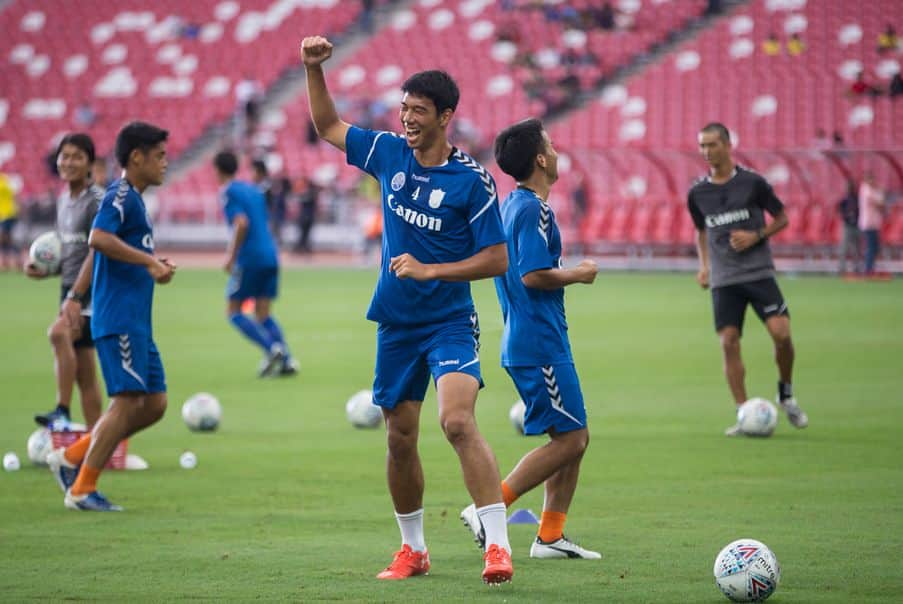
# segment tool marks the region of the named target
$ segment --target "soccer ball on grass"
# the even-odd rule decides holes
[[[776,556],[766,545],[756,540],[747,538],[733,541],[720,551],[714,563],[714,574],[716,585],[732,602],[761,602],[771,596],[777,588],[781,578],[781,568]]]
[[[776,407],[768,400],[761,398],[752,398],[741,405],[738,410],[737,417],[738,423],[743,434],[748,436],[765,437],[769,436],[773,433],[777,423],[778,417],[778,413]]]
[[[222,408],[217,398],[211,394],[205,392],[201,392],[190,397],[183,405],[181,411],[183,419],[190,430],[195,431],[213,431],[217,429],[222,417]]]

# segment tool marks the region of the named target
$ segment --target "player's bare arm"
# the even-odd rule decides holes
[[[730,242],[731,246],[735,251],[740,252],[747,250],[760,242],[769,238],[783,229],[790,223],[785,211],[782,210],[775,216],[771,223],[758,231],[746,230],[735,230],[731,232]]]
[[[312,120],[319,136],[340,150],[345,151],[345,138],[350,125],[340,119],[327,87],[322,65],[332,55],[333,45],[323,36],[312,36],[303,38],[301,45],[301,57],[306,69],[309,106]]]
[[[227,273],[231,273],[237,258],[238,252],[246,238],[249,227],[248,217],[243,214],[238,214],[233,221],[233,234],[227,249],[227,258],[224,264],[224,269]]]
[[[114,234],[98,228],[92,228],[89,238],[89,244],[91,248],[96,250],[115,260],[145,266],[156,282],[164,284],[170,281],[176,268],[174,264],[160,260],[145,252],[127,244]]]
[[[575,267],[567,269],[552,268],[533,271],[523,276],[521,280],[525,286],[533,289],[552,290],[578,283],[589,284],[593,283],[598,272],[598,267],[596,262],[585,258]]]
[[[696,277],[697,283],[704,289],[708,289],[709,285],[709,263],[707,241],[707,235],[704,229],[697,230],[697,239],[696,244],[699,261],[699,268]]]
[[[461,261],[450,263],[423,264],[408,252],[394,257],[390,260],[389,270],[401,279],[410,278],[417,280],[471,281],[498,276],[505,273],[508,263],[507,249],[506,244],[500,243],[482,249],[472,256]]]
[[[83,262],[76,280],[70,289],[69,295],[62,304],[60,313],[67,319],[70,328],[75,331],[80,331],[82,323],[81,319],[82,305],[81,299],[90,292],[93,271],[94,257],[93,253],[88,253]]]

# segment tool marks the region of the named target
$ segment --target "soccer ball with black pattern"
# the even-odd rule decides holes
[[[764,544],[756,540],[747,538],[731,542],[720,551],[714,563],[714,574],[716,585],[729,600],[736,602],[760,602],[765,600],[775,592],[781,579],[781,568],[775,554]]]
[[[183,405],[181,411],[183,419],[190,430],[195,431],[213,431],[217,429],[222,419],[222,408],[220,403],[216,397],[211,394],[205,392],[201,392],[190,397]]]

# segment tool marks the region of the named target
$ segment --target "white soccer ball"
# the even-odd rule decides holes
[[[766,437],[771,435],[774,431],[778,420],[778,412],[775,406],[768,400],[761,398],[752,398],[741,405],[738,410],[737,416],[738,424],[742,433],[748,436]]]
[[[519,399],[512,406],[509,411],[509,419],[512,425],[519,434],[524,434],[524,426],[526,407],[524,402]]]
[[[197,457],[193,452],[189,451],[184,451],[180,456],[179,460],[180,466],[184,469],[192,469],[196,467],[197,463]]]
[[[205,392],[201,392],[190,397],[183,405],[181,410],[183,419],[190,430],[195,431],[213,431],[217,429],[222,417],[222,408],[217,398],[211,394]]]
[[[15,452],[10,452],[4,453],[3,460],[3,467],[5,471],[10,472],[16,471],[20,469],[20,462],[18,457]]]
[[[48,231],[38,236],[31,245],[29,251],[29,259],[32,264],[49,275],[53,275],[59,273],[62,253],[62,243],[58,234],[54,231]]]
[[[361,390],[353,395],[347,402],[345,407],[347,420],[356,428],[376,428],[381,424],[383,417],[381,408],[372,402],[372,392],[369,390]]]
[[[720,551],[714,563],[714,574],[716,585],[732,602],[762,602],[776,591],[781,578],[781,568],[776,556],[765,544],[753,539],[740,539],[729,544]]]
[[[27,441],[27,451],[28,457],[33,464],[41,466],[47,466],[46,457],[53,449],[51,433],[47,428],[41,428],[32,432]]]

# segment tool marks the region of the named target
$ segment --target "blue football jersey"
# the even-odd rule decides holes
[[[507,367],[544,365],[573,362],[567,331],[564,304],[564,288],[549,290],[529,288],[523,284],[522,277],[533,271],[560,267],[562,246],[560,233],[551,207],[533,192],[527,189],[518,188],[509,195],[502,205],[501,211],[507,242],[509,265],[506,274],[495,278],[495,283],[504,323],[501,347],[501,363]]]
[[[91,321],[91,327],[94,338],[117,334],[152,335],[151,320],[152,301],[155,282],[146,267],[114,260],[99,252],[95,252],[92,285],[92,294],[94,309]],[[153,227],[141,195],[124,178],[112,183],[105,192],[92,226],[115,235],[128,245],[150,254],[154,254]]]
[[[248,221],[248,229],[246,237],[237,254],[236,263],[242,267],[270,267],[278,265],[278,257],[275,242],[269,229],[266,203],[263,193],[253,184],[241,181],[234,180],[222,189],[221,198],[224,214],[229,225],[232,226],[236,216],[240,214],[245,215]]]
[[[468,155],[455,148],[444,165],[432,167],[422,167],[403,138],[395,134],[350,127],[346,137],[347,162],[374,176],[380,183],[384,224],[381,269],[367,318],[381,323],[405,325],[432,323],[475,312],[469,282],[423,281],[397,278],[388,268],[390,259],[403,253],[409,253],[424,264],[457,262],[472,256],[482,249],[505,241],[494,180],[486,170]]]

